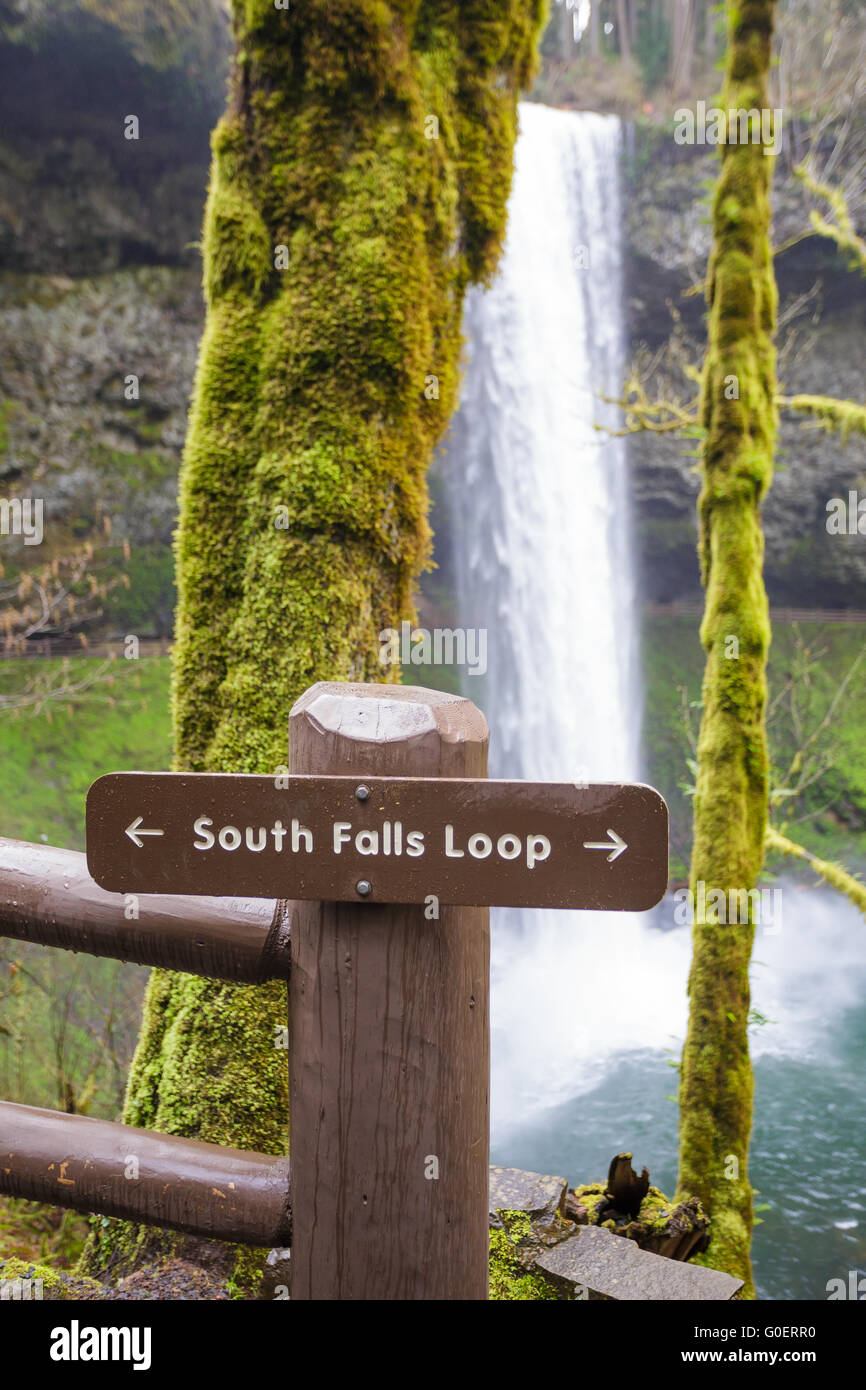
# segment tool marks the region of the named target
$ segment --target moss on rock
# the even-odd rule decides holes
[[[499,1211],[497,1215],[502,1225],[490,1231],[490,1299],[497,1301],[556,1301],[561,1298],[554,1284],[538,1271],[529,1269],[521,1248],[527,1244],[533,1253],[539,1244],[533,1238],[529,1213],[518,1211]]]
[[[573,1190],[578,1204],[586,1210],[589,1223],[594,1224],[595,1215],[598,1207],[607,1200],[607,1195],[605,1185],[601,1183],[593,1183],[579,1186]]]
[[[3,1288],[3,1297],[28,1301],[34,1300],[57,1301],[100,1299],[106,1290],[103,1285],[92,1279],[74,1275],[13,1257],[0,1260],[0,1284]]]

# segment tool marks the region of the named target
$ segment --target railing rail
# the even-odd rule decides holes
[[[117,894],[99,888],[87,871],[84,854],[0,837],[0,937],[236,982],[255,984],[289,977],[289,904],[258,899]]]
[[[151,1132],[101,1120],[0,1101],[0,1193],[120,1218],[196,1235],[268,1248],[290,1244],[289,1160]],[[0,837],[0,937],[248,984],[289,977],[289,904],[256,899],[115,894],[100,889],[88,873],[84,854]]]
[[[92,1118],[0,1101],[0,1190],[6,1195],[134,1221],[191,1234],[267,1248],[290,1245],[289,1159],[166,1135]]]

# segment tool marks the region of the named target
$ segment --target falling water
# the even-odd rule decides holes
[[[566,113],[523,104],[504,258],[493,287],[470,294],[463,323],[468,346],[460,408],[446,444],[445,461],[458,606],[463,624],[488,629],[488,672],[484,679],[468,677],[465,688],[485,710],[491,727],[491,775],[562,781],[635,779],[639,763],[640,702],[637,685],[635,595],[626,458],[623,442],[601,427],[616,425],[616,414],[604,398],[619,395],[623,375],[624,337],[618,170],[621,126],[615,117]],[[561,973],[574,951],[601,952],[613,968],[634,949],[639,924],[610,914],[498,912],[494,926],[494,1134],[594,1081],[604,1048],[605,1027],[578,971]],[[637,989],[630,1012],[635,1038],[651,1027]]]
[[[630,529],[627,460],[623,443],[593,426],[616,424],[616,413],[602,398],[620,395],[625,360],[618,176],[621,128],[615,118],[522,105],[505,255],[493,286],[470,294],[465,311],[467,354],[461,403],[440,460],[440,486],[459,621],[488,631],[488,673],[464,678],[464,689],[486,712],[491,728],[491,775],[553,780],[615,780],[639,776],[640,699],[637,666],[637,598]],[[612,1153],[632,1146],[663,1188],[674,1190],[677,1113],[666,1094],[685,1031],[689,930],[677,925],[669,900],[652,915],[498,911],[493,914],[493,1160],[584,1179],[603,1176]],[[753,1001],[772,1021],[754,1033],[757,1101],[751,1175],[769,1209],[755,1239],[759,1288],[764,1296],[824,1298],[826,1280],[866,1263],[866,1179],[862,1159],[862,1096],[851,1085],[865,1063],[866,934],[854,907],[825,890],[809,891],[783,879],[784,931],[757,939]],[[805,1178],[792,1189],[790,1163]]]
[[[616,780],[636,772],[639,717],[635,675],[634,596],[624,444],[593,427],[613,419],[601,397],[620,394],[624,353],[619,226],[618,158],[620,135],[616,117],[570,114],[524,103],[504,259],[492,290],[470,293],[463,323],[469,347],[460,409],[448,440],[458,601],[488,626],[489,672],[482,696],[493,731],[491,775],[557,780]]]

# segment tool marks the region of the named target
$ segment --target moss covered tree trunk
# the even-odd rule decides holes
[[[234,0],[235,57],[227,112],[215,131],[203,250],[207,310],[182,473],[177,551],[179,604],[173,678],[176,769],[268,773],[286,764],[289,707],[308,685],[322,679],[382,680],[378,633],[411,615],[413,587],[428,556],[426,467],[456,399],[462,298],[468,282],[488,277],[500,248],[511,176],[518,92],[530,77],[545,0],[312,0],[280,10],[269,0]],[[243,988],[155,971],[150,982],[124,1113],[128,1124],[274,1153],[285,1151],[287,1125],[287,1054],[274,1045],[287,1010],[284,987]],[[130,1233],[110,1230],[89,1259],[103,1266],[118,1245],[128,1266]]]
[[[709,326],[702,390],[703,486],[699,501],[701,561],[706,597],[701,636],[706,653],[691,870],[692,893],[702,880],[710,903],[713,889],[724,892],[752,887],[762,866],[768,797],[768,762],[765,727],[766,661],[771,636],[764,580],[760,505],[771,480],[776,425],[774,332],[776,293],[771,254],[769,194],[772,162],[760,143],[726,143],[713,208],[714,244],[708,278]],[[701,1199],[712,1217],[712,1239],[706,1262],[745,1279],[752,1294],[749,1251],[752,1225],[752,1198],[747,1165],[752,1116],[753,1081],[747,1033],[750,1004],[749,971],[755,924],[724,924],[710,907],[694,921],[689,1026],[682,1062],[679,1188]],[[730,4],[724,109],[766,110],[775,0],[743,0]]]

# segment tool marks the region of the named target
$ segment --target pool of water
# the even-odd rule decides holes
[[[866,1268],[866,924],[852,904],[825,889],[809,890],[784,882],[781,931],[756,939],[752,1003],[769,1021],[752,1031],[756,1087],[750,1174],[761,1210],[752,1248],[759,1298],[826,1300],[828,1281]],[[604,1178],[612,1155],[631,1149],[637,1169],[646,1164],[653,1182],[669,1194],[675,1189],[677,1133],[676,1073],[667,1062],[677,1059],[686,1021],[685,981],[689,955],[689,928],[660,929],[648,918],[630,944],[630,958],[606,969],[597,949],[584,955],[579,937],[563,935],[561,980],[570,981],[533,1006],[533,942],[528,928],[519,943],[494,941],[494,960],[508,956],[507,982],[523,946],[527,960],[523,1049],[515,1045],[516,1012],[513,999],[505,992],[509,1039],[502,1039],[494,968],[494,1110],[492,1162],[566,1176],[571,1184]],[[638,990],[642,1000],[656,996],[660,1011],[640,1017],[650,1045],[637,1046],[628,1007]],[[496,1059],[522,1052],[523,1093],[517,1093]],[[546,1061],[552,1027],[562,1031],[558,1056]],[[545,1107],[545,1076],[550,1076],[558,1100]],[[572,1095],[560,1098],[569,1063],[573,1069]],[[570,992],[575,1002],[574,1027],[569,1034],[567,1003]],[[534,1007],[545,1016],[540,1029],[533,1031]],[[591,1054],[594,1019],[600,1048]],[[538,1093],[528,1093],[534,1066]]]

